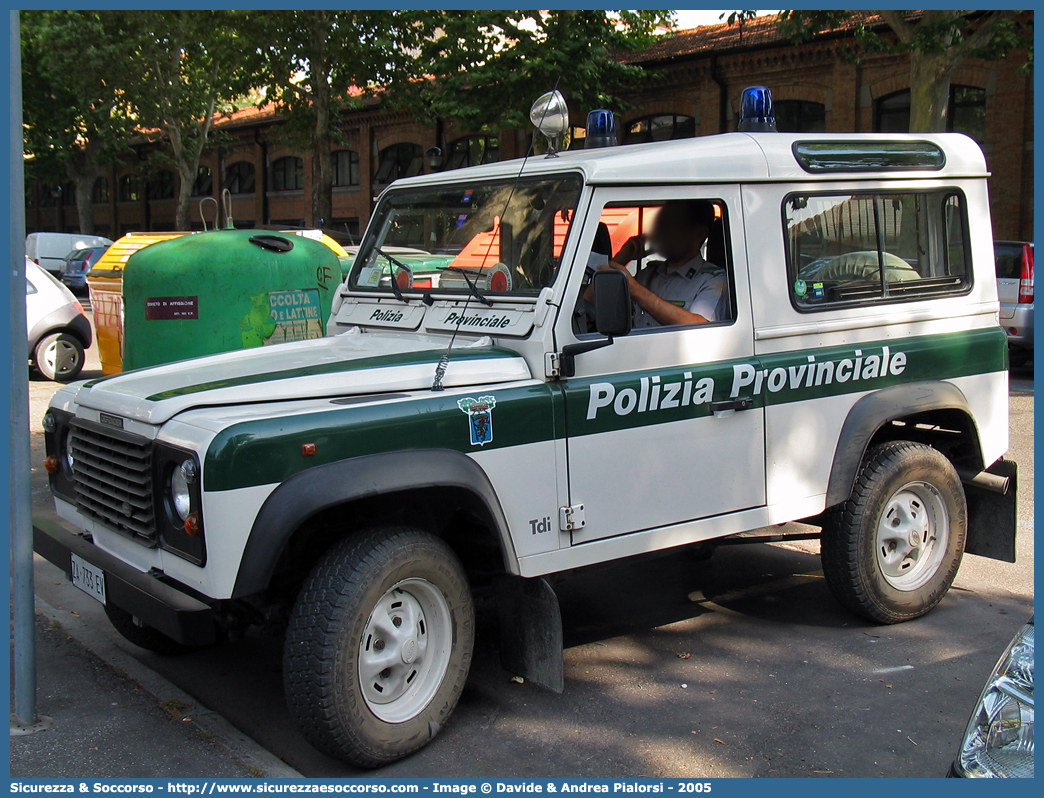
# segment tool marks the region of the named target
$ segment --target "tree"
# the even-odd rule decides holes
[[[158,150],[154,157],[160,162],[169,161],[180,177],[175,224],[178,230],[189,230],[190,201],[202,154],[208,146],[215,114],[231,110],[233,102],[251,88],[251,75],[244,61],[255,48],[246,44],[239,27],[243,14],[231,11],[132,11],[111,13],[125,40],[123,57],[132,71],[127,84],[127,95],[144,133],[166,138],[168,147]]]
[[[881,10],[873,12],[894,35],[894,40],[883,36],[879,26],[869,24],[864,16],[855,27],[855,36],[867,51],[908,52],[911,96],[911,132],[946,131],[951,79],[955,70],[971,57],[999,58],[1024,41],[1031,46],[1031,37],[1027,40],[1018,27],[1016,19],[1019,12],[1006,10],[978,12],[947,10],[925,10],[914,16],[909,11]],[[830,31],[851,20],[851,11],[799,11],[789,10],[780,13],[780,31],[795,42],[807,41],[822,32]]]
[[[100,11],[22,11],[21,16],[21,35],[23,84],[24,147],[34,178],[51,182],[73,181],[81,234],[94,233],[93,189],[102,167],[125,154],[134,124],[122,89],[126,80],[125,45],[116,29],[111,28]]]
[[[322,11],[255,12],[250,20],[255,39],[269,43],[257,53],[267,99],[275,102],[287,120],[287,136],[305,138],[312,151],[312,222],[330,218],[332,205],[332,148],[341,141],[339,111],[360,106],[366,97],[378,98],[385,106],[409,110],[422,120],[450,119],[472,130],[527,126],[529,106],[541,86],[549,88],[557,81],[580,104],[624,106],[617,94],[632,91],[647,74],[642,68],[619,63],[618,54],[650,43],[655,27],[668,20],[668,12],[619,12],[611,17],[605,11]]]
[[[622,62],[621,55],[650,45],[658,29],[671,25],[672,12],[653,10],[634,11],[572,10],[528,11],[495,10],[491,11],[445,11],[440,14],[435,35],[427,37],[417,53],[422,73],[430,78],[390,86],[389,101],[407,106],[427,119],[449,119],[470,130],[523,129],[528,126],[531,101],[556,85],[574,104],[584,108],[608,107],[618,111],[628,108],[622,95],[634,93],[651,74],[643,67]]]
[[[417,74],[414,54],[423,37],[431,31],[435,12],[405,11],[344,11],[330,10],[252,12],[247,23],[252,39],[266,43],[254,53],[253,67],[266,100],[274,103],[288,122],[283,135],[291,142],[310,148],[312,164],[311,212],[313,225],[331,218],[334,174],[332,154],[335,145],[347,144],[339,126],[341,110],[360,106],[366,92],[399,79],[409,79]]]

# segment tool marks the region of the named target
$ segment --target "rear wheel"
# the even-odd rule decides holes
[[[446,722],[459,698],[469,670],[473,647],[474,613],[469,585],[461,563],[446,543],[431,534],[408,527],[384,527],[345,540],[326,553],[303,586],[290,619],[284,651],[284,685],[289,708],[305,738],[324,753],[362,767],[377,767],[402,757],[424,746]]]
[[[50,380],[65,382],[73,381],[81,373],[85,359],[85,351],[82,343],[76,336],[69,333],[51,333],[39,341],[34,353],[34,361],[37,368],[44,377]]]
[[[822,539],[822,562],[827,583],[838,601],[854,613],[880,623],[898,623],[927,613],[940,602],[954,580],[963,555],[967,525],[967,509],[963,488],[954,467],[941,453],[925,445],[896,440],[876,447],[868,453],[850,499],[834,510]]]

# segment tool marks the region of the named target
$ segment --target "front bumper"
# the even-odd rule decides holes
[[[42,519],[34,519],[34,551],[64,571],[67,578],[71,578],[71,553],[76,554],[105,573],[105,590],[107,602],[137,617],[144,623],[182,644],[191,646],[206,645],[215,642],[215,621],[212,607],[150,574],[141,572],[94,545],[89,537],[72,532],[60,524]]]

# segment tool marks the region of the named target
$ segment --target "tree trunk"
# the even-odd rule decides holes
[[[319,123],[323,115],[316,108],[317,116],[316,129],[313,136],[312,171],[312,214],[311,225],[316,226],[329,225],[332,217],[332,191],[334,179],[331,154],[332,140],[328,130],[328,123]]]
[[[80,235],[94,235],[94,217],[92,195],[94,185],[100,170],[96,164],[89,162],[86,155],[79,158],[70,158],[66,163],[66,170],[67,174],[74,184],[79,226]],[[58,201],[64,202],[64,197]]]
[[[312,136],[312,226],[329,225],[332,215],[332,195],[333,179],[331,151],[332,147],[331,120],[334,105],[330,83],[330,67],[326,56],[328,39],[333,21],[332,15],[324,11],[309,11],[311,48],[309,66],[315,124]]]
[[[190,231],[190,206],[193,188],[198,168],[198,158],[195,167],[179,162],[178,167],[178,172],[180,179],[180,183],[176,210],[175,229],[179,231]]]
[[[947,131],[951,76],[957,64],[949,52],[925,53],[914,49],[909,52],[911,99],[910,133],[943,132]]]

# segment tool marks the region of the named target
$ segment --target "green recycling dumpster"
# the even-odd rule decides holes
[[[325,244],[302,236],[264,231],[225,229],[185,236],[151,245],[130,256],[123,273],[124,342],[123,371],[217,353],[324,336],[334,293],[341,279],[337,255]]]

